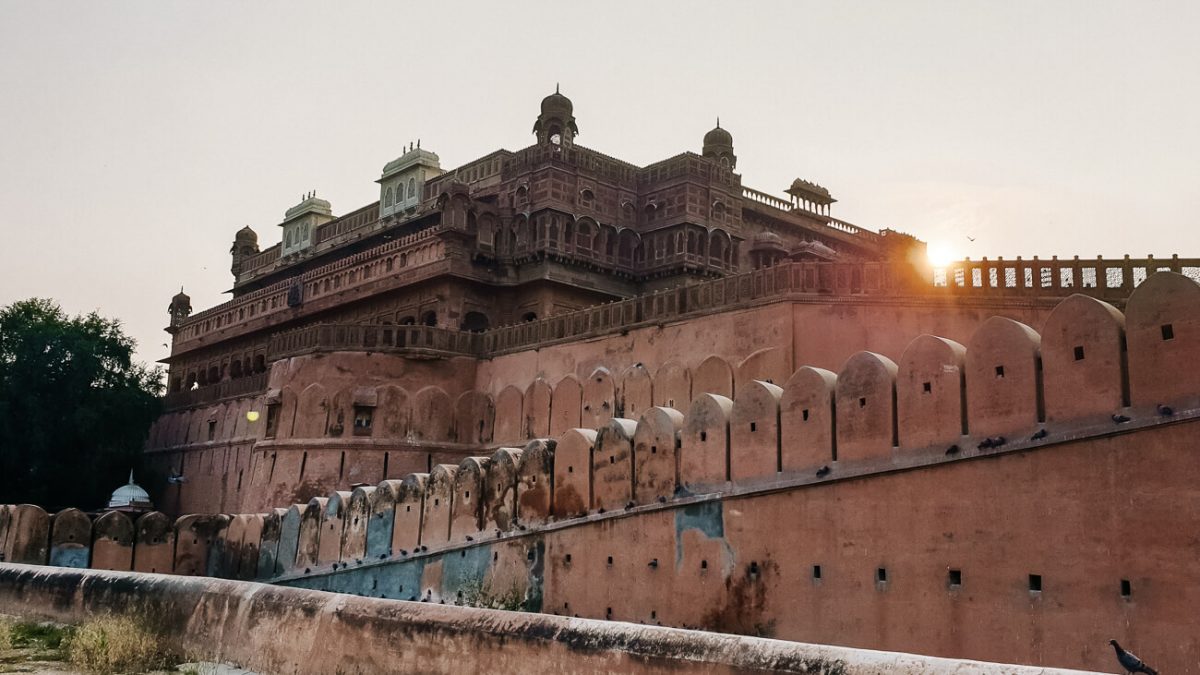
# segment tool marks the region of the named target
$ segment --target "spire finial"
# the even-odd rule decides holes
[[[134,474],[132,468],[130,469],[129,478],[129,485],[134,485]]]
[[[716,119],[716,127],[719,128],[720,128],[720,121],[719,114]]]
[[[558,94],[560,93],[559,88],[559,84],[560,83],[556,82],[556,89],[555,93]]]

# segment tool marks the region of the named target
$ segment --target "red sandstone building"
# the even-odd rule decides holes
[[[1176,666],[1200,660],[1200,645],[1189,629],[1200,592],[1191,534],[1200,523],[1199,465],[1186,457],[1200,401],[1200,260],[1017,259],[958,263],[934,276],[919,240],[893,231],[874,232],[832,218],[830,191],[797,178],[783,200],[741,185],[732,136],[719,126],[705,134],[701,148],[640,168],[581,146],[572,103],[558,92],[543,100],[529,148],[497,151],[448,171],[433,152],[414,146],[382,169],[379,201],[339,217],[312,193],[285,213],[280,243],[262,250],[248,227],[234,237],[232,300],[196,314],[182,292],[171,301],[168,410],[153,428],[147,450],[169,484],[161,505],[178,513],[243,513],[237,536],[277,555],[258,576],[301,585],[405,599],[450,597],[450,552],[493,549],[487,582],[536,587],[540,611],[770,635],[789,639],[1048,665],[1105,667],[1108,637],[1136,637]],[[371,556],[390,562],[433,549],[415,584],[328,565]],[[387,542],[373,547],[366,523],[387,512]]]

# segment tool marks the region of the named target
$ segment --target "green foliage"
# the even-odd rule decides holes
[[[149,426],[160,412],[161,371],[132,361],[135,342],[123,333],[119,322],[93,314],[70,318],[51,300],[31,299],[0,309],[0,475],[5,477],[0,487],[0,503],[34,503],[52,509],[68,506],[95,508],[103,506],[112,490],[125,482],[130,469],[140,468],[143,446]]]

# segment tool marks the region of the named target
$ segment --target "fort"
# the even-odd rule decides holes
[[[781,198],[742,185],[731,133],[719,125],[704,135],[702,148],[640,168],[581,146],[573,104],[557,91],[541,102],[533,147],[494,153],[447,171],[436,154],[415,143],[380,172],[380,200],[339,217],[313,192],[285,212],[280,243],[260,250],[254,230],[238,230],[231,251],[232,299],[196,314],[182,291],[170,301],[167,410],[150,431],[146,452],[158,475],[159,511],[135,518],[113,510],[93,520],[74,508],[51,515],[31,504],[0,507],[0,547],[7,562],[216,577],[381,599],[481,607],[1002,663],[1111,671],[1110,637],[1133,643],[1165,672],[1200,672],[1200,640],[1191,628],[1200,597],[1195,533],[1200,531],[1200,470],[1193,441],[1200,414],[1200,259],[1171,258],[966,260],[933,270],[920,240],[894,230],[873,231],[833,218],[830,190],[797,178]],[[0,576],[0,597],[29,587],[37,569],[12,566]]]

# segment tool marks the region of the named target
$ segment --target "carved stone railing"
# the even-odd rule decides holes
[[[272,360],[318,351],[363,351],[400,352],[410,356],[446,357],[461,355],[480,355],[481,334],[423,325],[363,325],[319,324],[279,333],[271,337],[268,348],[268,357]]]
[[[217,331],[229,328],[241,322],[267,314],[289,310],[287,296],[293,284],[300,283],[304,286],[304,301],[321,294],[316,288],[324,279],[358,266],[368,265],[409,249],[416,249],[440,232],[440,227],[435,226],[415,233],[399,237],[381,245],[310,270],[295,278],[287,279],[243,295],[192,316],[179,327],[177,337],[179,343],[184,344]],[[365,281],[365,277],[357,276],[356,284]],[[392,270],[383,273],[397,272],[401,266],[397,266]],[[340,290],[349,286],[339,286]]]
[[[170,393],[166,394],[163,398],[164,407],[171,409],[211,402],[228,398],[255,394],[266,390],[269,372],[263,372],[240,378],[226,380],[218,383],[189,390]]]
[[[791,203],[788,201],[754,189],[747,187],[742,188],[743,197],[752,201],[784,211],[789,211],[793,208]]]
[[[1060,296],[1079,293],[1099,298],[1121,300],[1127,298],[1130,292],[1150,275],[1159,271],[1175,271],[1200,282],[1200,259],[1172,257],[1164,260],[1151,257],[1135,259],[1126,256],[1119,259],[1081,259],[1077,257],[1061,260],[1056,257],[1046,260],[1040,258],[1007,260],[1003,259],[971,261],[967,260],[954,262],[934,272],[933,285],[955,295],[1020,296]]]

